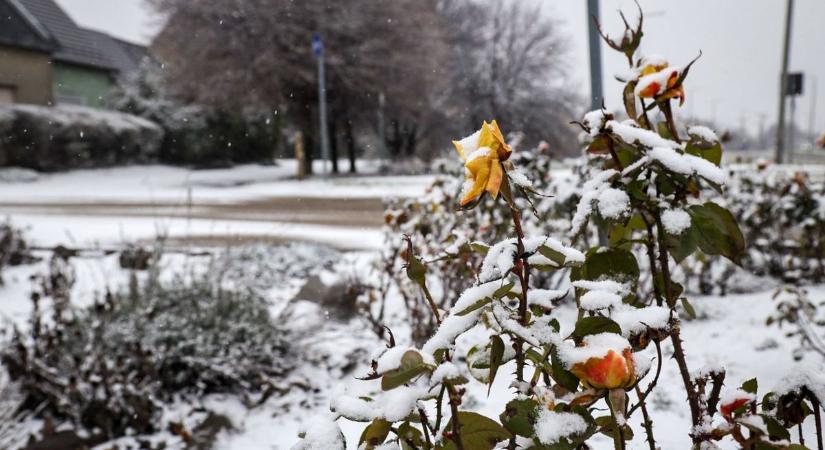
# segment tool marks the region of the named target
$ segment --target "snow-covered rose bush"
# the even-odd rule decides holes
[[[805,449],[792,441],[788,428],[799,426],[809,414],[815,415],[819,440],[819,396],[825,391],[819,378],[798,370],[781,388],[758,399],[756,380],[747,380],[738,391],[722,392],[726,373],[720,368],[697,371],[689,367],[680,327],[681,314],[692,311],[683,286],[671,274],[676,264],[698,251],[741,263],[746,244],[733,214],[720,204],[702,198],[706,188],[722,193],[726,180],[719,141],[699,129],[681,136],[670,105],[676,97],[683,101],[689,67],[670,67],[659,57],[662,67],[644,75],[647,60],[635,54],[642,36],[641,23],[635,28],[628,27],[621,42],[608,40],[608,44],[627,55],[632,74],[624,80],[626,121],[605,110],[591,111],[578,123],[588,140],[588,151],[598,169],[585,182],[569,229],[555,237],[525,229],[524,219],[533,215],[532,205],[542,197],[518,170],[516,152],[504,158],[480,138],[491,125],[457,142],[469,181],[465,194],[455,205],[465,208],[457,217],[498,205],[506,214],[485,214],[493,228],[506,230],[494,243],[460,240],[463,251],[481,255],[481,265],[466,264],[461,272],[468,285],[447,308],[434,302],[426,273],[444,269],[437,258],[423,259],[410,239],[404,249],[407,278],[423,293],[418,298],[435,324],[435,331],[418,346],[400,345],[390,333],[386,347],[377,350],[363,379],[372,385],[369,394],[335,396],[331,404],[332,417],[368,423],[357,444],[359,449],[587,449],[598,432],[610,436],[616,450],[624,449],[634,433],[643,433],[651,450],[657,449],[656,430],[647,403],[662,373],[664,342],[673,348],[673,358],[687,397],[686,411],[693,425],[685,431],[695,449],[714,449],[717,441],[733,441],[747,449]],[[295,449],[345,449],[343,435],[328,417],[307,428]],[[498,414],[484,415],[467,393],[475,383],[510,399]],[[577,250],[593,223],[608,236],[608,245]],[[567,282],[553,290],[536,283],[538,273],[569,273]],[[650,295],[641,294],[638,288],[644,266],[653,288]],[[574,316],[557,307],[558,301],[569,297],[576,303]],[[642,430],[632,430],[628,418],[641,414]],[[650,74],[661,74],[662,83],[654,89]],[[442,236],[463,230],[439,230]]]

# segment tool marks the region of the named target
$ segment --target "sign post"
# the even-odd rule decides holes
[[[319,34],[315,33],[312,39],[312,49],[318,63],[318,86],[319,108],[319,126],[323,164],[323,172],[328,175],[328,163],[330,156],[329,139],[327,121],[326,90],[325,81],[324,55],[323,43]]]

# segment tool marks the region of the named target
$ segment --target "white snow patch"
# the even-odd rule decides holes
[[[715,142],[719,142],[719,139],[714,131],[708,127],[699,125],[695,125],[688,128],[688,134],[694,136],[698,137],[706,141],[711,143]]]
[[[630,200],[627,194],[622,190],[611,188],[606,188],[598,195],[598,208],[602,217],[610,219],[617,219],[619,218],[628,212],[630,205]]]
[[[724,184],[727,178],[724,171],[709,161],[694,155],[677,153],[673,148],[661,147],[656,147],[648,152],[648,156],[653,160],[657,161],[670,170],[677,173],[690,176],[695,174],[717,184]]]
[[[592,290],[594,291],[589,291],[582,295],[580,299],[580,305],[583,310],[595,311],[615,307],[622,304],[622,298],[617,294],[610,292],[598,290]]]
[[[586,422],[580,415],[573,413],[558,412],[542,409],[537,420],[535,427],[536,436],[541,443],[549,445],[557,443],[561,438],[586,432],[588,427]]]
[[[641,308],[637,308],[627,305],[622,305],[611,312],[611,319],[621,326],[623,336],[627,337],[644,332],[647,328],[658,330],[665,330],[668,328],[670,319],[670,309],[658,306],[649,306]]]
[[[318,415],[307,420],[305,424],[301,426],[300,432],[305,433],[305,437],[291,448],[291,450],[326,450],[343,449],[345,445],[342,432],[337,423],[328,415]]]
[[[583,341],[584,345],[579,347],[568,346],[559,348],[559,355],[562,360],[569,368],[576,364],[585,362],[591,358],[600,358],[605,356],[612,350],[620,354],[625,350],[631,348],[627,339],[617,334],[608,332],[599,334],[584,336]]]
[[[663,226],[668,233],[675,236],[679,235],[690,227],[691,223],[691,217],[687,212],[681,209],[668,209],[663,212],[661,217]]]
[[[658,134],[652,131],[640,128],[636,126],[611,120],[607,122],[607,127],[614,133],[618,135],[624,141],[629,144],[639,143],[650,148],[658,147],[673,148],[681,148],[680,144],[662,137]]]

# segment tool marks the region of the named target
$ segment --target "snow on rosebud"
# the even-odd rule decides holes
[[[680,99],[680,106],[685,102],[685,94],[683,86],[679,81],[681,70],[677,67],[669,67],[665,61],[657,61],[643,66],[640,72],[640,76],[635,91],[636,95],[641,98],[655,98],[661,100],[676,98]]]
[[[611,333],[601,333],[601,334],[586,336],[583,341],[583,346],[567,349],[565,357],[572,373],[577,376],[584,385],[597,389],[611,389],[628,388],[636,383],[636,373],[630,344],[626,339],[619,335]]]
[[[504,172],[501,163],[509,158],[512,152],[511,146],[507,145],[496,121],[494,120],[490,123],[484,122],[480,130],[462,140],[453,142],[465,166],[465,172],[467,177],[460,202],[460,206],[465,206],[479,198],[486,190],[493,198],[497,198],[504,176]]]
[[[732,413],[741,407],[755,400],[755,396],[752,394],[738,389],[724,396],[720,400],[720,412],[726,420],[731,420]]]

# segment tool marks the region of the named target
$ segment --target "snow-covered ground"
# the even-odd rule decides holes
[[[726,389],[733,389],[752,376],[758,377],[761,393],[773,387],[797,365],[792,356],[798,341],[785,336],[781,329],[765,326],[765,319],[774,311],[773,288],[759,292],[727,296],[690,297],[700,319],[683,321],[682,331],[689,364],[693,370],[722,365],[727,369]],[[361,364],[349,373],[328,373],[323,365],[310,361],[298,368],[298,372],[315,383],[313,387],[319,390],[305,407],[295,407],[307,392],[297,391],[272,400],[257,408],[247,409],[238,398],[230,396],[212,396],[201,400],[204,405],[231,418],[236,430],[221,433],[215,448],[221,450],[272,449],[285,450],[296,442],[299,429],[314,416],[327,411],[330,398],[345,391],[351,394],[377,390],[377,382],[366,382],[354,379],[369,372],[366,356]],[[342,357],[360,348],[368,352],[383,345],[359,317],[344,322],[329,319],[329,311],[310,299],[291,298],[300,290],[303,279],[297,279],[271,288],[274,316],[288,319],[288,326],[296,332],[296,340],[307,354]],[[681,449],[690,447],[687,433],[690,419],[683,404],[685,396],[669,344],[664,344],[664,369],[650,404],[651,415],[656,425],[656,438],[662,449]],[[72,293],[76,306],[84,306],[103,295],[106,289],[115,289],[128,283],[128,273],[117,266],[117,255],[72,258],[78,281]],[[28,293],[31,287],[30,275],[45,269],[45,261],[34,265],[14,267],[5,270],[6,285],[0,288],[0,316],[3,320],[25,328],[31,309]],[[485,385],[471,381],[467,401],[477,405],[480,412],[497,417],[508,399],[507,377],[499,377],[488,398]],[[349,276],[348,272],[368,273],[375,253],[367,251],[347,254],[342,263],[333,268],[314,271],[328,284]],[[164,258],[163,266],[169,270],[203,263],[204,258],[173,254]],[[365,424],[340,420],[350,448],[354,449]],[[183,419],[190,413],[182,404],[180,409],[167,412],[170,421]],[[810,298],[817,300],[825,298],[825,285],[809,288]],[[638,433],[628,449],[646,449],[643,433]],[[594,440],[595,449],[612,449],[612,443],[607,437]],[[822,363],[816,354],[807,354],[804,361],[818,364]],[[576,314],[572,306],[561,310],[562,317]],[[637,414],[632,420],[636,430],[641,416]],[[806,430],[813,432],[813,424],[806,424]],[[737,448],[729,443],[721,448],[730,449]],[[400,305],[389,304],[397,313]],[[649,377],[641,382],[644,387],[649,381]],[[513,368],[502,368],[504,374]]]
[[[0,204],[26,204],[85,201],[89,202],[150,203],[169,203],[183,205],[191,203],[222,203],[276,197],[297,197],[380,198],[388,195],[399,196],[418,196],[432,180],[432,175],[381,177],[377,161],[359,161],[361,171],[358,176],[322,176],[322,165],[316,161],[315,168],[317,175],[302,181],[296,180],[296,162],[292,160],[279,160],[275,166],[243,165],[225,169],[192,170],[178,167],[155,165],[143,165],[98,169],[79,170],[60,173],[38,175],[34,181],[0,182]],[[0,168],[0,181],[4,178]]]
[[[331,224],[288,222],[221,216],[171,214],[168,209],[153,212],[146,204],[189,205],[229,204],[288,197],[327,198],[336,203],[347,197],[366,199],[394,195],[419,195],[431,180],[431,176],[399,177],[366,176],[298,181],[290,178],[295,168],[287,162],[278,167],[248,166],[223,170],[195,171],[157,166],[142,166],[46,175],[32,182],[0,183],[0,213],[8,213],[12,222],[27,226],[33,243],[46,247],[60,243],[81,246],[117,247],[120,243],[152,239],[158,234],[190,237],[280,241],[311,240],[330,246],[363,251],[347,253],[335,268],[316,271],[329,284],[355,273],[367,273],[383,240],[379,226],[344,226]],[[770,282],[760,292],[719,297],[690,297],[700,319],[684,321],[682,331],[689,363],[692,369],[722,365],[727,369],[726,389],[733,389],[752,376],[758,376],[761,393],[777,384],[796,364],[792,356],[798,341],[785,336],[781,329],[765,326],[765,320],[775,309]],[[366,355],[359,366],[347,373],[330,372],[316,360],[307,360],[296,372],[312,380],[317,391],[303,407],[297,407],[307,392],[298,390],[249,410],[236,397],[216,396],[202,399],[202,404],[231,418],[236,430],[220,433],[216,450],[287,449],[298,440],[298,431],[313,416],[327,411],[330,398],[344,390],[355,393],[377,388],[375,384],[354,379],[368,372]],[[369,351],[383,345],[358,316],[343,322],[330,319],[329,312],[312,299],[293,298],[306,279],[298,278],[271,287],[272,314],[296,332],[296,341],[307,355],[341,358],[359,350]],[[685,396],[675,363],[670,357],[672,349],[666,343],[663,372],[650,405],[657,440],[662,449],[689,449],[688,429],[690,419],[684,406]],[[87,305],[107,291],[128,284],[128,273],[118,267],[116,255],[97,254],[71,259],[79,278],[72,297],[78,307]],[[31,312],[31,275],[45,270],[45,261],[31,265],[8,268],[4,273],[5,285],[0,288],[0,319],[24,328]],[[485,386],[471,382],[468,401],[476,404],[481,412],[496,418],[509,398],[506,377],[499,377],[488,398]],[[118,214],[49,210],[60,202],[71,205],[101,203]],[[340,421],[350,447],[354,449],[365,424]],[[196,258],[174,253],[163,260],[170,270],[201,262]],[[812,301],[825,300],[825,285],[809,288]],[[629,449],[645,449],[644,434],[638,432]],[[607,437],[594,440],[595,449],[611,449],[613,444]],[[168,411],[169,420],[183,420],[187,409]],[[123,208],[131,206],[149,213],[125,214]],[[806,361],[821,364],[816,354],[806,354]],[[638,414],[632,418],[635,430],[640,430]],[[572,307],[561,314],[574,315]],[[813,432],[813,424],[806,424],[806,430]],[[388,316],[401,309],[397,304]],[[728,442],[723,448],[736,448]]]
[[[7,170],[8,177],[0,177],[0,199],[0,215],[28,229],[31,241],[38,246],[48,247],[60,244],[78,246],[110,246],[129,241],[151,240],[158,235],[190,241],[208,240],[221,245],[234,241],[263,240],[286,242],[293,240],[311,240],[346,249],[375,249],[380,245],[381,199],[387,196],[420,196],[433,176],[380,176],[376,161],[358,161],[363,176],[318,176],[301,181],[295,179],[296,161],[284,160],[273,166],[247,165],[228,169],[194,170],[165,166],[133,166],[38,175],[32,179]],[[323,165],[318,163],[315,172],[320,173]]]

